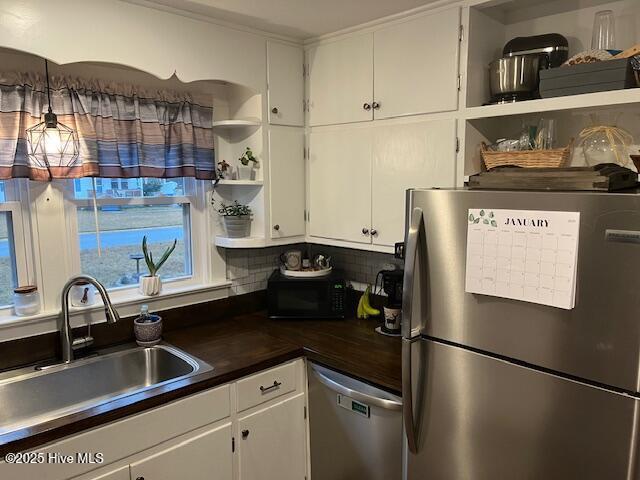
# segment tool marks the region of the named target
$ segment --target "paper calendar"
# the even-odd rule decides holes
[[[571,310],[575,305],[575,298],[580,212],[570,212],[490,209],[469,209],[468,214],[467,250],[466,259],[466,292],[502,297],[552,306]]]

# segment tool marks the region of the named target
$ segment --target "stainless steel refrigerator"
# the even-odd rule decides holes
[[[407,195],[407,219],[403,313],[403,409],[406,449],[404,476],[406,480],[589,479],[639,479],[638,450],[640,371],[640,194],[514,192],[454,190],[408,190]],[[470,208],[580,212],[575,308],[565,309],[493,296],[465,293],[466,244]]]

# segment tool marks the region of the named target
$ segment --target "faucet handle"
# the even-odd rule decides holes
[[[92,336],[88,335],[86,336],[80,337],[73,339],[71,349],[76,350],[87,347],[93,344],[94,343],[94,339]]]

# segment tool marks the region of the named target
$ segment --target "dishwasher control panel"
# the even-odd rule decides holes
[[[345,409],[358,414],[367,418],[371,417],[370,416],[370,407],[364,403],[356,401],[349,397],[341,394],[337,394],[337,402],[339,406]]]

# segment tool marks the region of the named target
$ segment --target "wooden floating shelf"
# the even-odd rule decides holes
[[[252,127],[258,127],[262,125],[261,121],[257,119],[238,119],[236,120],[224,120],[214,121],[212,125],[214,129],[229,130],[234,129],[238,129]]]
[[[262,180],[235,180],[221,179],[217,184],[217,186],[260,186],[264,185]],[[215,180],[214,183],[215,185]]]
[[[635,104],[640,102],[640,88],[627,89],[551,98],[533,100],[504,104],[473,107],[467,108],[464,114],[467,120],[536,113],[556,111],[585,109]]]
[[[225,237],[219,235],[215,237],[215,245],[219,247],[230,248],[261,248],[266,246],[266,241],[264,237],[255,237],[233,238]]]

